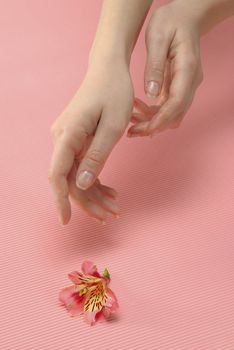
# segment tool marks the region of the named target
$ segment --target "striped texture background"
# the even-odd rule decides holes
[[[1,5],[0,17],[2,26],[0,37],[1,44],[0,67],[1,72],[0,159],[1,163],[0,190],[0,350],[91,350],[95,349],[112,350],[234,350],[234,171],[233,151],[234,143],[233,63],[234,59],[233,32],[233,20],[229,20],[201,40],[205,79],[197,94],[196,99],[181,128],[175,131],[169,131],[152,139],[128,139],[124,137],[114,150],[101,176],[101,181],[117,189],[121,208],[121,219],[111,219],[104,227],[86,216],[78,207],[73,206],[73,215],[70,224],[63,229],[57,222],[47,178],[47,174],[52,148],[48,130],[51,124],[79,85],[85,71],[88,52],[96,25],[101,1],[16,1],[10,0]],[[69,284],[66,273],[79,268],[84,259],[92,259],[102,270],[106,265],[111,272],[113,289],[119,298],[120,310],[115,320],[90,327],[79,317],[71,318],[57,300],[59,290]],[[137,95],[143,97],[142,84],[144,57],[144,42],[141,36],[133,58],[132,69]]]

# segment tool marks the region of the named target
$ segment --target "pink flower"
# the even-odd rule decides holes
[[[109,272],[106,268],[101,276],[97,270],[97,267],[90,261],[84,261],[81,267],[83,273],[75,271],[68,274],[69,279],[73,282],[73,285],[63,288],[59,294],[59,300],[62,305],[65,305],[71,316],[84,313],[85,321],[92,325],[96,322],[96,319],[100,317],[109,318],[111,314],[115,312],[119,307],[117,299],[114,293],[108,286],[110,282],[110,276]]]

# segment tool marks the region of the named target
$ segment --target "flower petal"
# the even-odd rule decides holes
[[[92,311],[94,312],[85,312],[84,315],[84,319],[88,324],[93,325],[94,325],[96,321],[96,317],[97,311]]]
[[[75,291],[75,286],[73,285],[71,286],[69,286],[62,289],[59,293],[59,300],[61,303],[66,305],[72,297]]]
[[[59,300],[66,308],[72,316],[76,316],[75,315],[82,312],[83,307],[83,303],[84,297],[80,296],[78,292],[77,293],[74,285],[71,286],[67,287],[66,287],[61,290],[59,294]]]
[[[87,260],[83,262],[81,268],[84,275],[92,275],[98,277],[100,277],[99,272],[98,274],[97,269],[96,264],[95,266],[93,262]]]
[[[103,309],[96,314],[95,320],[99,322],[103,322],[107,320],[108,318],[109,320],[109,314],[110,314],[108,310],[108,315],[105,311],[105,307],[103,307]]]
[[[81,302],[76,302],[78,301],[74,299],[68,306],[67,309],[69,313],[71,316],[75,316],[79,314],[82,314],[83,312],[83,303]]]
[[[107,307],[110,312],[115,312],[119,307],[118,301],[116,296],[112,290],[108,287],[106,287],[107,299],[105,305],[106,309]]]
[[[102,310],[102,317],[106,320],[110,319],[111,313],[109,309],[110,308],[104,307]]]
[[[77,271],[74,271],[68,274],[68,278],[75,284],[81,284],[83,283],[81,279],[79,279],[83,277],[83,274]]]
[[[106,302],[107,298],[107,296],[105,286],[102,282],[101,282],[91,287],[86,294],[86,297],[84,305],[84,310],[85,318],[88,323],[93,324],[95,321],[95,317],[97,313],[101,311]]]

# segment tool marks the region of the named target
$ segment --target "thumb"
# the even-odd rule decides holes
[[[123,134],[122,130],[117,129],[113,126],[108,126],[103,117],[101,119],[96,130],[95,135],[84,157],[81,162],[77,171],[76,180],[76,184],[79,189],[85,190],[92,186],[95,181],[103,168],[107,159],[117,142]]]
[[[153,34],[151,28],[151,31],[147,33],[146,38],[147,57],[146,62],[144,77],[145,81],[145,92],[147,96],[153,98],[157,97],[160,93],[163,83],[165,66],[169,47],[167,39],[163,37],[163,35],[158,33],[154,28]]]

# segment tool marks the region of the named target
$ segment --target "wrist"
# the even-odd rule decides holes
[[[189,12],[189,16],[195,23],[200,35],[204,34],[210,30],[217,24],[228,17],[234,14],[234,4],[233,0],[174,0],[174,2],[179,4],[184,9]]]
[[[111,47],[108,45],[104,45],[97,43],[95,43],[92,47],[89,53],[88,64],[89,67],[97,66],[102,67],[105,69],[105,67],[113,67],[114,70],[116,68],[115,67],[120,65],[125,67],[129,69],[131,54],[126,48],[120,48],[119,46]]]

